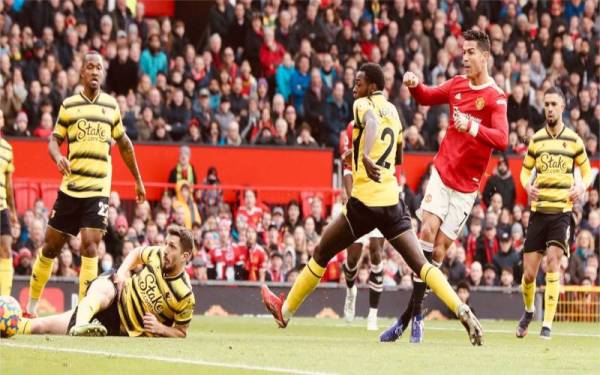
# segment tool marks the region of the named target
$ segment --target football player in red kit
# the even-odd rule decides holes
[[[490,53],[490,43],[488,35],[481,31],[469,30],[463,33],[463,60],[465,75],[458,75],[436,87],[429,87],[419,83],[416,75],[411,72],[406,72],[403,79],[417,103],[427,106],[449,104],[450,110],[450,123],[446,134],[434,159],[434,167],[420,208],[417,213],[422,223],[420,237],[421,245],[427,259],[437,266],[441,265],[447,250],[460,233],[469,216],[480,186],[480,180],[486,169],[493,150],[505,151],[508,142],[507,97],[489,75],[487,64]],[[422,304],[427,286],[420,280],[416,279],[410,301],[403,315],[386,331],[380,337],[381,341],[396,341],[412,319],[410,342],[419,343],[423,338]]]

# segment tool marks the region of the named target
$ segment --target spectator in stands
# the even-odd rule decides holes
[[[304,96],[309,87],[311,81],[311,77],[309,73],[310,63],[309,56],[301,54],[296,59],[296,69],[292,74],[290,79],[291,93],[291,99],[297,112],[300,116],[304,116]]]
[[[241,136],[239,130],[239,125],[236,121],[232,121],[229,125],[229,127],[224,139],[223,139],[222,143],[223,145],[234,146],[239,146],[245,143],[245,142]]]
[[[161,44],[160,35],[157,33],[153,33],[148,38],[148,47],[142,53],[140,59],[140,69],[142,73],[148,75],[153,85],[155,85],[157,81],[157,76],[159,72],[166,74],[168,71],[168,64],[167,55],[161,49]]]
[[[506,267],[501,270],[500,282],[500,286],[503,287],[514,287],[515,285],[514,279],[513,270],[512,268]]]
[[[491,264],[486,264],[484,267],[482,283],[481,285],[484,286],[496,286],[498,285],[497,280],[497,274],[493,265]]]
[[[512,239],[511,235],[507,232],[503,232],[500,236],[499,243],[499,247],[500,251],[493,257],[493,264],[496,270],[497,274],[501,274],[504,269],[510,269],[513,275],[515,274],[519,265],[521,256],[513,249],[512,244]]]
[[[286,102],[290,101],[291,89],[291,78],[293,74],[294,70],[294,62],[289,52],[285,52],[282,62],[276,68],[275,74],[276,88],[276,93],[281,94]]]
[[[0,110],[4,117],[5,122],[8,126],[4,128],[8,135],[12,135],[16,131],[15,124],[15,119],[22,108],[23,104],[22,100],[15,94],[12,80],[7,79],[4,84],[4,90],[3,95],[0,96]]]
[[[19,250],[17,258],[17,265],[15,268],[15,275],[31,275],[32,269],[32,253],[29,249],[24,247]]]
[[[481,265],[478,261],[474,261],[471,265],[468,282],[469,281],[470,286],[478,286],[482,285],[483,270]]]
[[[264,282],[266,279],[267,263],[268,261],[266,252],[261,246],[257,244],[257,233],[255,227],[249,226],[246,230],[246,247],[248,250],[248,260],[247,264],[248,280],[251,281],[255,281]]]
[[[68,247],[62,248],[62,250],[58,259],[58,267],[57,276],[66,277],[77,277],[78,273],[73,269],[73,256],[71,252]]]
[[[234,18],[234,10],[232,6],[229,1],[223,0],[216,0],[214,5],[211,8],[209,12],[208,18],[210,22],[210,28],[211,32],[219,34],[223,39],[227,34],[229,28],[233,22]]]
[[[183,213],[183,224],[186,228],[191,229],[194,223],[201,224],[201,217],[197,207],[193,200],[192,187],[188,180],[181,179],[177,182],[175,190],[176,198],[173,202],[173,208],[178,214],[181,210]],[[177,224],[181,225],[181,218]]]
[[[40,125],[34,130],[33,135],[36,137],[44,138],[48,138],[52,133],[54,124],[53,125],[52,117],[50,113],[44,113],[41,118]]]
[[[277,68],[283,60],[285,52],[284,47],[280,43],[276,41],[273,29],[266,28],[264,32],[264,41],[259,53],[259,56],[262,67],[263,76],[269,79],[273,79]]]
[[[493,175],[487,180],[483,194],[483,200],[486,205],[489,206],[492,195],[497,192],[501,195],[502,199],[503,207],[510,208],[514,207],[516,196],[516,190],[514,181],[509,166],[507,157],[503,155],[500,159]]]
[[[191,149],[187,146],[181,146],[179,152],[178,164],[170,171],[168,182],[172,184],[175,184],[183,180],[187,181],[192,186],[197,183],[197,177],[195,170],[193,166],[190,162],[191,158]]]
[[[171,127],[170,132],[171,138],[175,141],[179,141],[188,132],[188,123],[191,116],[191,112],[185,100],[183,90],[177,88],[174,93],[172,102],[167,112],[166,119],[168,123]]]
[[[231,105],[229,97],[222,97],[218,110],[214,117],[217,122],[219,126],[220,132],[222,134],[227,134],[228,129],[231,123],[235,121],[235,115],[231,111]]]
[[[138,85],[138,77],[139,77],[137,64],[131,59],[128,44],[121,44],[118,48],[117,53],[117,57],[110,62],[107,70],[106,77],[107,91],[113,92],[117,95],[127,95],[131,90],[135,90]],[[119,33],[124,33],[123,31],[119,31]]]
[[[333,148],[335,153],[339,151],[339,135],[345,128],[350,120],[352,111],[344,100],[344,86],[342,82],[336,82],[332,94],[327,100],[325,115],[325,124],[326,128],[325,141],[326,145]]]
[[[304,122],[301,126],[299,135],[297,139],[297,142],[298,146],[311,148],[318,147],[316,140],[312,137],[311,132],[311,128],[309,124]]]
[[[457,246],[461,246],[459,245],[449,247],[446,257],[442,265],[442,270],[447,276],[449,282],[453,285],[466,278],[466,270],[463,262],[460,261],[457,256]],[[464,249],[460,250],[464,253]]]
[[[310,87],[306,92],[304,98],[304,117],[311,127],[314,133],[318,134],[320,143],[324,143],[324,141],[327,137],[327,131],[325,123],[326,108],[329,91],[323,84],[320,72],[317,68],[313,68],[310,74]],[[334,134],[339,139],[339,131]]]
[[[569,268],[570,284],[580,285],[585,276],[585,272],[589,259],[595,255],[595,246],[594,239],[589,231],[585,230],[581,230],[576,237],[576,251],[570,256],[569,263]]]

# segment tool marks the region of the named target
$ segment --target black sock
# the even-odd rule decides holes
[[[369,289],[370,287],[369,296],[369,302],[370,308],[378,308],[380,297],[383,287],[383,267],[382,263],[375,266],[371,265],[370,273],[369,278]]]
[[[358,263],[353,270],[350,270],[346,262],[344,262],[342,266],[342,269],[345,277],[345,281],[348,288],[352,288],[354,285],[355,280],[357,275],[358,267]]]
[[[418,279],[413,278],[413,290],[408,304],[400,319],[403,327],[406,328],[410,322],[411,318],[415,315],[422,314],[422,305],[427,288],[427,284]],[[432,251],[424,251],[424,255],[430,263],[432,259]]]

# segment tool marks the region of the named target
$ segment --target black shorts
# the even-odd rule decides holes
[[[0,211],[0,235],[4,236],[5,235],[11,235],[10,217],[8,209],[4,209]]]
[[[524,252],[540,252],[545,253],[546,249],[551,245],[557,246],[563,249],[565,255],[569,256],[569,242],[571,238],[571,226],[572,216],[570,212],[549,214],[544,213],[532,212],[530,218],[524,245]]]
[[[356,198],[352,197],[347,201],[345,215],[349,223],[354,236],[357,239],[370,232],[375,228],[379,229],[385,238],[390,240],[411,229],[412,225],[410,214],[402,199],[397,205],[381,207],[369,207]]]
[[[48,224],[51,227],[61,232],[76,236],[79,232],[81,228],[91,228],[105,231],[107,227],[108,197],[100,197],[78,198],[72,197],[59,190]]]
[[[116,295],[111,304],[106,309],[99,312],[92,317],[92,320],[97,319],[107,330],[107,336],[127,336],[127,334],[121,331],[120,317],[118,309],[118,298]],[[74,326],[76,322],[77,308],[75,308],[68,325],[67,332]],[[113,269],[102,274],[97,278],[106,277],[113,281],[113,277],[115,272]],[[116,284],[115,286],[115,292],[116,290]]]

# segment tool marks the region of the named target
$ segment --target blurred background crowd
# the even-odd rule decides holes
[[[544,124],[541,95],[550,85],[558,85],[568,97],[564,123],[583,137],[589,157],[597,157],[600,126],[600,21],[598,0],[516,1],[441,0],[413,1],[317,0],[215,1],[207,15],[209,24],[201,43],[192,43],[184,22],[170,18],[145,18],[143,2],[129,9],[125,0],[106,1],[60,0],[39,1],[0,0],[0,116],[5,137],[49,137],[62,99],[80,90],[78,73],[84,53],[95,49],[105,58],[106,78],[104,90],[116,96],[128,135],[135,141],[236,146],[261,145],[339,148],[340,134],[352,117],[352,90],[354,74],[362,62],[373,61],[385,67],[385,94],[398,108],[405,130],[406,151],[436,151],[448,128],[448,107],[417,105],[401,82],[404,72],[413,71],[427,84],[438,84],[461,72],[461,32],[474,27],[490,34],[492,51],[489,64],[495,83],[507,93],[510,134],[508,154],[524,155],[530,136]],[[237,201],[224,201],[217,170],[195,171],[189,161],[191,149],[184,147],[168,181],[175,185],[161,200],[124,209],[116,192],[110,196],[109,228],[100,251],[101,269],[117,266],[125,254],[136,246],[159,243],[169,222],[180,223],[194,230],[198,250],[188,269],[194,279],[291,281],[308,258],[329,218],[340,212],[343,196],[331,200],[316,195],[307,202],[290,201],[286,206],[269,207],[251,190],[240,192]],[[512,176],[503,157],[477,203],[459,240],[449,253],[443,267],[453,284],[465,279],[472,285],[515,285],[521,275],[521,252],[530,214],[528,208],[515,203],[516,176]],[[564,283],[598,285],[600,217],[597,175],[592,189],[575,209],[572,253],[562,266]],[[40,200],[22,216],[20,226],[13,228],[16,274],[27,274],[42,242],[49,209]],[[411,285],[409,269],[387,245],[384,260],[387,285]],[[57,261],[56,275],[75,276],[79,263],[79,239],[72,239]],[[428,178],[427,172],[416,192],[399,181],[413,216]],[[342,254],[328,266],[327,281],[340,282]],[[359,272],[359,282],[367,282],[368,258]],[[202,191],[193,187],[199,183],[215,186]]]

